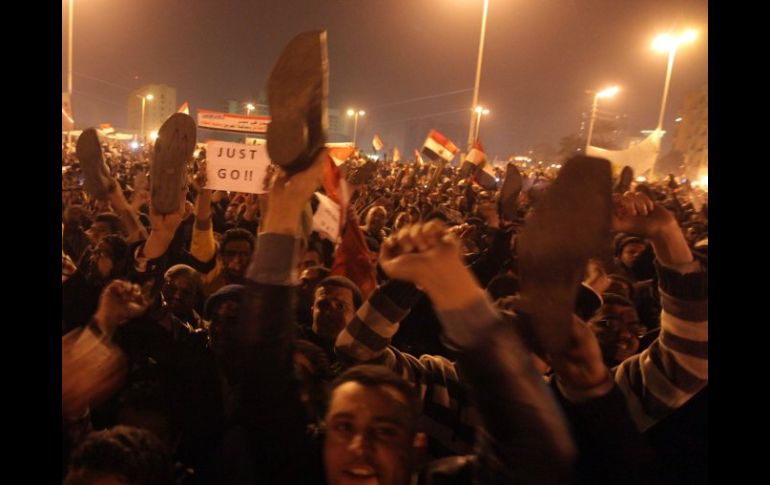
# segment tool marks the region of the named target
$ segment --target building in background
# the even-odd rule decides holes
[[[141,129],[142,120],[142,97],[151,94],[154,99],[146,101],[145,106],[144,125],[145,133],[150,134],[158,131],[160,127],[166,119],[178,110],[177,97],[176,88],[165,84],[150,84],[141,87],[130,94],[127,101],[128,117],[128,125],[131,130],[135,130],[138,134]]]
[[[681,162],[683,175],[689,179],[700,178],[708,172],[708,84],[688,94],[676,120],[672,150],[681,154]]]

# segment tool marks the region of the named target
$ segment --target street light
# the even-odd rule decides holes
[[[597,109],[598,105],[598,99],[611,97],[618,93],[620,89],[618,86],[613,86],[605,89],[596,93],[593,100],[592,108],[587,137],[586,148],[586,154],[590,145],[595,119]]]
[[[68,77],[67,84],[68,88],[68,93],[70,97],[70,105],[72,105],[72,70],[73,36],[73,20],[74,4],[74,0],[69,0],[68,19]]]
[[[254,110],[255,110],[255,106],[251,103],[249,103],[246,105],[247,115],[250,115],[250,112]]]
[[[482,107],[483,106],[478,106],[473,110],[476,114],[476,123],[474,140],[478,140],[479,133],[480,127],[480,121],[482,114],[487,116],[490,112],[490,110]]]
[[[668,93],[673,65],[677,48],[681,45],[693,42],[697,37],[697,33],[694,29],[689,29],[676,36],[668,33],[657,36],[653,41],[652,48],[660,52],[668,52],[668,63],[663,95],[657,127],[655,131],[662,131],[663,123],[665,109]]]
[[[358,120],[359,116],[364,116],[366,111],[360,110],[348,109],[346,114],[350,117],[354,117],[354,128],[353,143],[354,147],[356,146],[357,134],[357,128]]]
[[[487,19],[489,0],[484,0],[480,39],[476,73],[473,98],[471,106],[476,107],[478,103],[478,98],[482,63],[483,51]],[[469,133],[467,146],[469,151],[472,147],[474,140],[474,115],[472,111],[470,119]]]
[[[145,113],[146,101],[151,101],[154,97],[151,93],[143,96],[139,95],[136,96],[142,100],[141,119],[141,126],[140,131],[142,138],[143,143],[146,141],[145,130]]]

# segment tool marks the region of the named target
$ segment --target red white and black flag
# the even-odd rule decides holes
[[[473,174],[474,181],[487,190],[492,190],[496,188],[497,182],[494,169],[488,160],[480,142],[477,140],[473,145],[466,158],[461,169],[461,173],[466,172],[466,176]]]
[[[475,172],[475,167],[478,167],[486,158],[484,151],[479,141],[477,139],[466,156],[460,168],[460,178],[466,178]]]
[[[189,105],[187,101],[185,101],[180,107],[177,112],[189,115],[190,114],[189,109]]]
[[[376,134],[375,134],[372,141],[372,145],[375,151],[381,151],[384,145],[380,137]]]
[[[434,162],[442,159],[449,163],[460,150],[453,142],[443,135],[435,130],[431,130],[426,139],[421,152]]]

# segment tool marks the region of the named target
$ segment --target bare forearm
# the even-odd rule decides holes
[[[211,201],[212,191],[209,189],[201,189],[198,193],[196,200],[195,210],[196,212],[196,221],[205,222],[210,221],[211,215]]]
[[[152,230],[145,243],[143,253],[146,258],[151,259],[155,259],[161,257],[168,249],[174,234],[164,231]]]
[[[666,226],[666,227],[650,237],[656,257],[663,265],[677,265],[692,262],[694,258],[685,238],[677,223],[673,221]]]
[[[129,242],[139,241],[148,237],[147,231],[141,223],[135,210],[126,200],[116,181],[114,189],[109,194],[109,202],[122,221],[127,232]]]

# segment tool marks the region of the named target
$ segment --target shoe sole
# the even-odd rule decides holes
[[[84,177],[84,187],[88,194],[95,198],[102,199],[108,194],[111,181],[109,174],[109,170],[104,160],[101,146],[95,129],[89,128],[82,132],[77,141],[76,148],[76,154],[81,166]]]
[[[629,166],[624,166],[622,170],[617,184],[614,190],[617,193],[623,194],[630,189],[630,185],[632,181],[633,175],[633,169]]]
[[[164,122],[159,131],[155,143],[153,160],[151,166],[151,203],[154,209],[161,214],[170,214],[179,210],[180,195],[186,188],[186,172],[187,164],[192,158],[196,143],[196,126],[191,116],[181,113],[175,113]]]
[[[326,31],[313,31],[303,33],[293,38],[285,48],[272,70],[268,82],[268,99],[270,107],[271,117],[267,132],[267,149],[271,160],[290,174],[306,169],[327,141],[328,121],[327,107],[328,89],[328,71],[327,36]]]
[[[535,330],[545,351],[556,353],[563,351],[568,345],[575,303],[588,259],[599,255],[609,249],[612,181],[610,164],[607,160],[589,157],[575,157],[565,163],[556,179],[535,206],[531,218],[526,222],[518,242],[519,275],[521,283],[521,296],[531,304],[530,316],[535,319]]]
[[[516,218],[517,202],[518,196],[523,186],[522,176],[517,168],[513,163],[509,163],[506,169],[506,173],[500,193],[499,206],[498,211],[501,219],[508,221],[512,221]]]

